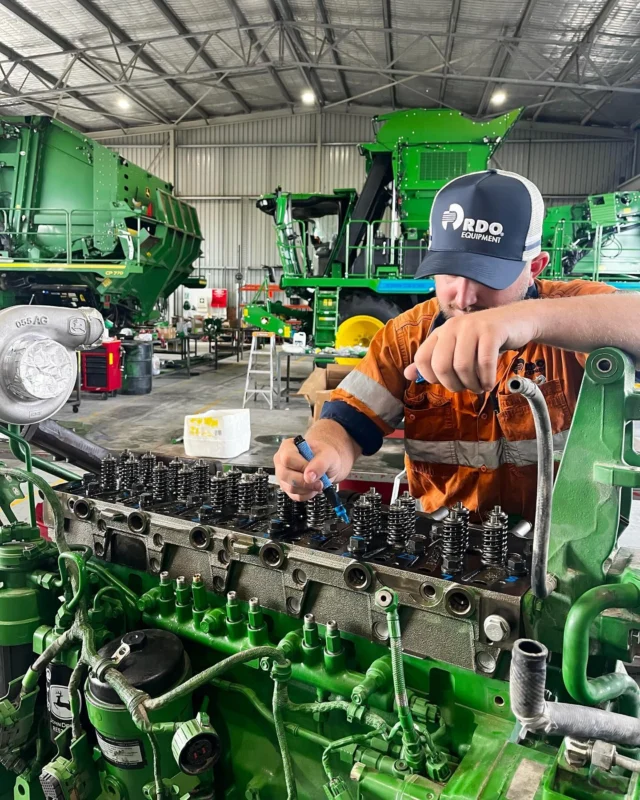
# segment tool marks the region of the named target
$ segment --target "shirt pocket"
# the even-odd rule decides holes
[[[442,441],[454,438],[454,416],[451,395],[442,386],[430,385],[411,384],[404,394],[405,434],[405,439],[416,439],[430,441]]]
[[[498,398],[500,410],[496,416],[505,439],[515,444],[507,447],[509,454],[508,461],[518,467],[537,463],[537,446],[534,419],[527,400],[523,396],[499,391]],[[538,385],[546,402],[550,418],[553,435],[569,430],[573,413],[569,405],[560,379],[554,379]],[[561,443],[555,436],[554,449],[560,449]]]

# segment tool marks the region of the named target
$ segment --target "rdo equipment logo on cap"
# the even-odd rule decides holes
[[[460,238],[475,239],[490,242],[499,243],[504,233],[504,229],[502,224],[498,222],[489,222],[483,219],[474,219],[469,217],[465,217],[465,212],[461,205],[453,203],[442,213],[442,226],[446,231],[450,222],[453,230],[457,230],[463,224],[463,230]]]

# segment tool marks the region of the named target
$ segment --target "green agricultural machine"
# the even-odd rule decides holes
[[[361,191],[341,188],[327,194],[294,194],[278,189],[275,193],[262,196],[257,202],[257,208],[273,217],[283,274],[281,284],[286,293],[307,299],[311,307],[307,324],[317,347],[367,345],[378,328],[433,290],[433,281],[416,281],[413,277],[428,247],[429,216],[435,194],[448,181],[464,173],[483,170],[521,114],[520,108],[486,122],[475,122],[458,112],[418,109],[391,113],[374,118],[375,141],[359,145],[366,162],[366,179]],[[245,321],[276,331],[283,326],[278,316],[288,313],[282,305],[247,305],[244,314]]]
[[[200,280],[190,277],[203,238],[195,209],[174,196],[170,185],[82,134],[49,117],[0,117],[0,308],[31,302],[58,305],[89,305],[100,310],[117,325],[149,321],[156,315],[156,303],[163,301],[180,285],[201,286]]]
[[[640,457],[633,447],[632,423],[640,419],[640,395],[634,389],[634,364],[622,351],[607,347],[591,354],[555,484],[552,434],[541,388],[518,376],[508,385],[515,403],[530,404],[540,436],[536,520],[510,520],[498,506],[481,520],[459,505],[426,515],[407,497],[387,507],[375,490],[344,498],[351,522],[338,521],[320,496],[306,503],[289,502],[261,468],[251,473],[201,461],[187,465],[152,454],[110,453],[69,432],[51,448],[81,466],[82,476],[31,454],[29,442],[42,447],[40,424],[73,386],[74,348],[90,345],[102,330],[90,312],[30,306],[0,312],[0,394],[15,398],[13,420],[0,402],[0,418],[20,466],[0,468],[0,800],[640,800],[640,689],[630,669],[640,654],[640,574],[638,552],[620,546],[634,490],[640,488]],[[36,491],[43,495],[51,540],[40,537],[35,512]],[[30,513],[19,521],[12,503],[25,495]],[[22,368],[48,354],[41,376]],[[52,488],[42,475],[43,468],[65,480]],[[53,361],[61,379],[49,386]]]
[[[589,196],[582,203],[547,208],[544,221],[542,248],[551,254],[551,260],[544,276],[557,280],[577,278],[606,281],[620,288],[640,289],[640,192],[629,191]]]

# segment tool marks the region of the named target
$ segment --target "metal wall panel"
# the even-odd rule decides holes
[[[166,135],[164,143],[158,144],[154,144],[118,146],[112,146],[110,142],[110,148],[117,152],[124,158],[136,165],[150,172],[165,181],[171,182],[170,167],[170,156],[167,143]]]
[[[561,197],[581,198],[586,195],[614,190],[619,184],[633,175],[634,142],[625,140],[608,140],[603,136],[602,140],[591,137],[578,138],[570,134],[551,134],[543,132],[515,131],[497,152],[493,164],[503,169],[523,174],[536,184],[545,198],[554,199]]]
[[[212,144],[229,144],[282,143],[310,143],[316,141],[316,114],[312,113],[299,114],[230,123],[214,124],[201,128],[178,130],[177,145]]]

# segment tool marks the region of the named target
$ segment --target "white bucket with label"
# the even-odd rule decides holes
[[[212,409],[198,414],[185,416],[184,425],[184,447],[186,456],[222,459],[233,458],[248,450],[251,442],[250,415],[249,409],[236,409],[222,410]]]

